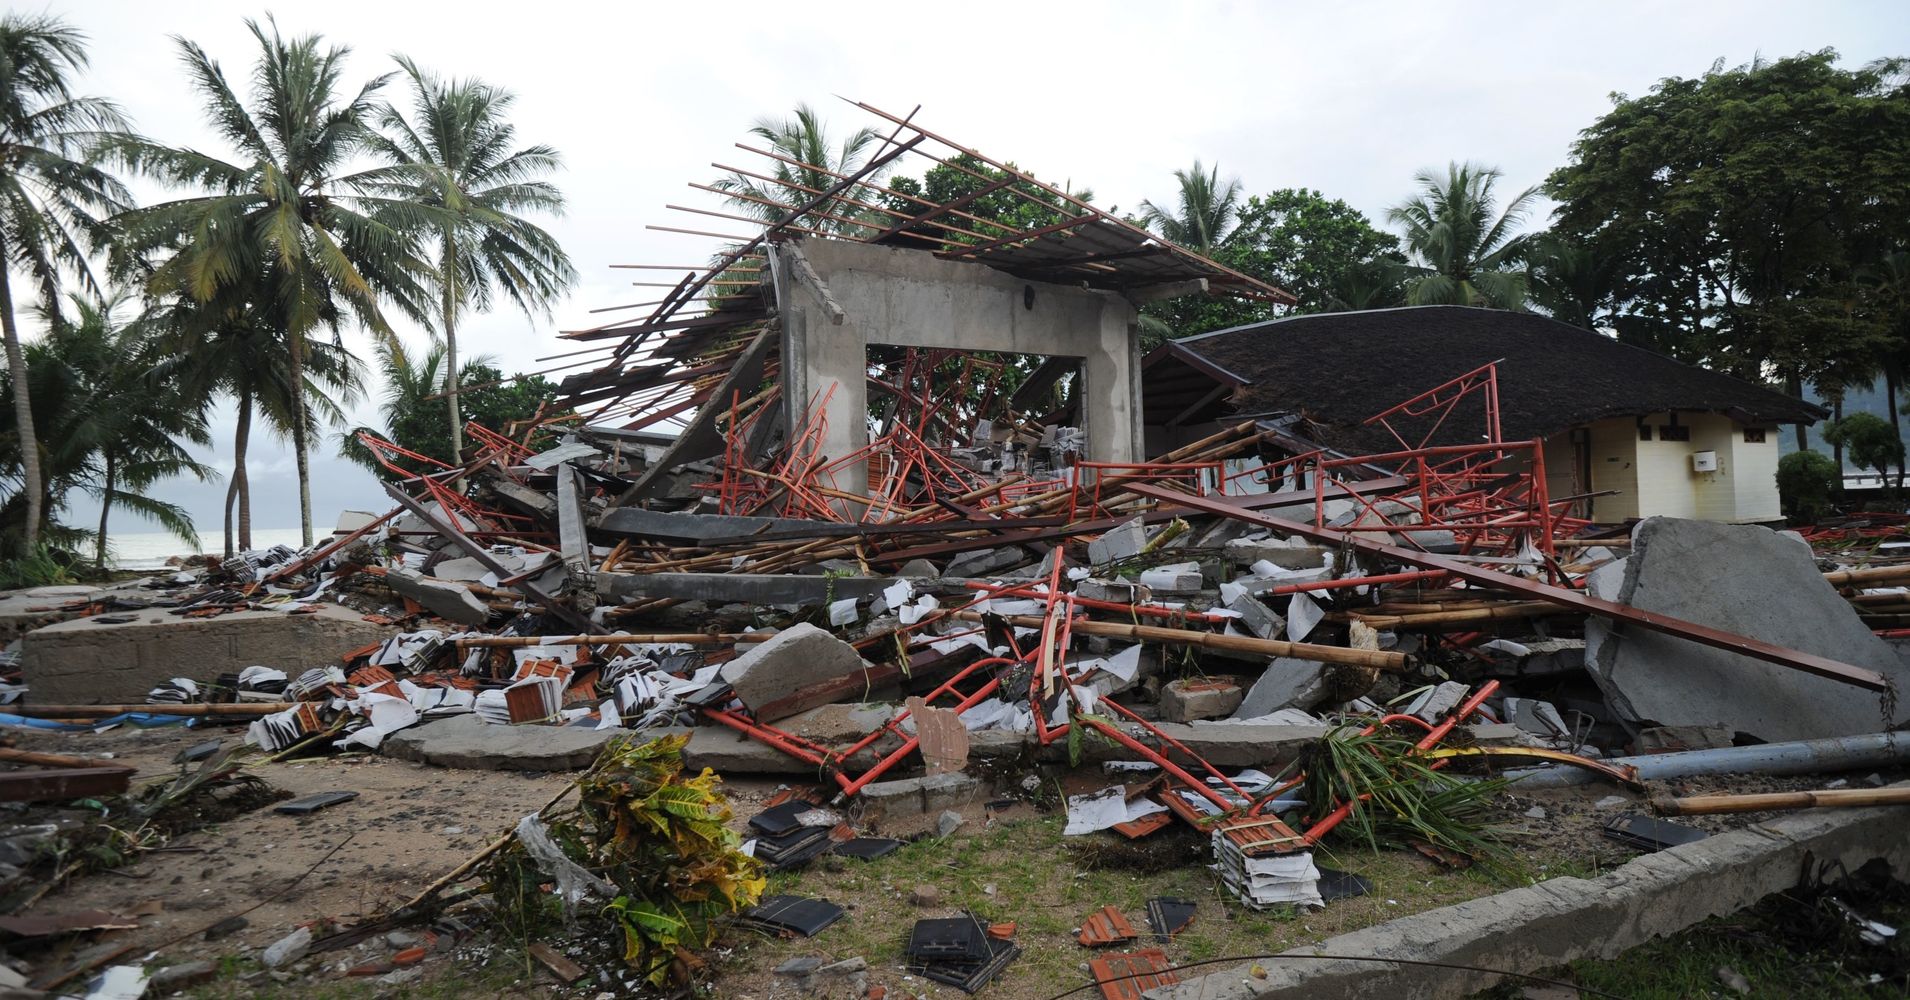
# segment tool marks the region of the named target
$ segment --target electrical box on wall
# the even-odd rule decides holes
[[[1692,472],[1703,473],[1717,472],[1719,467],[1716,451],[1707,450],[1691,453]]]

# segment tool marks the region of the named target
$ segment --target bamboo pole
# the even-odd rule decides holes
[[[1357,666],[1391,672],[1404,672],[1411,667],[1411,658],[1403,653],[1292,642],[1150,626],[1077,620],[1070,623],[1070,630],[1077,634],[1129,639],[1134,641],[1193,646],[1202,648],[1289,657]],[[1012,616],[1005,619],[1010,625],[1041,630],[1048,619],[1038,616]],[[962,610],[949,616],[960,620],[978,622],[985,620],[983,614]]]
[[[1893,581],[1910,581],[1910,564],[1886,566],[1834,571],[1823,574],[1827,582],[1836,587]]]
[[[193,717],[254,717],[277,713],[296,707],[296,703],[235,703],[231,704],[185,704],[179,705],[147,704],[87,705],[10,705],[7,710],[11,714],[29,718],[76,719],[95,719],[130,713]]]
[[[1652,809],[1661,815],[1698,815],[1810,808],[1844,808],[1880,805],[1910,805],[1910,787],[1889,787],[1873,789],[1840,789],[1748,794],[1679,797],[1654,797],[1651,801]]]
[[[128,770],[132,768],[117,760],[79,757],[66,755],[35,752],[0,747],[0,761],[46,767],[67,768],[87,768],[124,767]]]
[[[1375,628],[1424,628],[1444,625],[1515,619],[1519,620],[1576,613],[1568,609],[1544,602],[1518,602],[1509,604],[1457,610],[1446,610],[1423,613],[1391,614],[1373,614],[1353,613],[1349,617]]]

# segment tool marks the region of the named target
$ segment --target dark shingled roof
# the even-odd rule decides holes
[[[1233,397],[1236,413],[1299,412],[1314,424],[1324,443],[1344,449],[1381,449],[1393,444],[1383,430],[1358,426],[1376,413],[1496,360],[1503,437],[1512,440],[1549,436],[1595,420],[1674,411],[1724,412],[1748,424],[1811,423],[1828,415],[1821,408],[1757,384],[1689,365],[1541,315],[1457,306],[1429,306],[1300,316],[1181,339],[1149,359],[1151,365],[1186,353],[1247,383]],[[1440,431],[1441,443],[1476,439],[1483,409],[1469,398]]]

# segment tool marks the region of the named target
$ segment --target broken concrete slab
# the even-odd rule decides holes
[[[1123,604],[1132,604],[1147,600],[1149,596],[1148,590],[1136,583],[1127,580],[1090,577],[1077,582],[1074,592],[1077,598]]]
[[[1201,678],[1183,678],[1172,681],[1162,687],[1158,704],[1161,717],[1167,721],[1184,723],[1198,720],[1224,718],[1238,708],[1244,698],[1245,692],[1237,679],[1228,677],[1205,677]]]
[[[1300,538],[1277,539],[1263,538],[1237,539],[1225,543],[1223,551],[1228,560],[1239,565],[1248,566],[1260,561],[1266,561],[1279,568],[1289,570],[1307,570],[1320,568],[1327,555],[1327,549]]]
[[[722,775],[747,773],[808,775],[813,779],[817,772],[816,765],[798,759],[776,748],[754,740],[735,730],[719,725],[702,725],[689,730],[690,738],[682,753],[685,766],[693,771],[709,768]]]
[[[738,602],[761,605],[812,605],[831,600],[872,598],[896,583],[894,578],[809,576],[792,574],[650,573],[634,574],[603,572],[597,574],[597,590],[605,601],[624,601],[635,598],[666,598],[724,603]]]
[[[870,669],[853,647],[813,624],[799,623],[752,647],[723,666],[719,676],[762,722],[772,722],[839,699],[843,694],[829,683]],[[812,692],[810,697],[800,697],[804,692]]]
[[[453,583],[443,582],[423,577],[405,570],[393,568],[386,573],[385,581],[395,593],[416,602],[433,615],[464,625],[477,626],[485,624],[490,617],[490,609],[465,587]]]
[[[853,533],[854,526],[814,520],[655,511],[633,506],[619,506],[605,511],[596,521],[594,528],[607,534],[698,544],[716,540],[727,540],[756,535],[775,535],[792,532],[806,532],[819,537]]]
[[[1024,564],[1030,560],[1029,554],[1017,545],[991,548],[967,551],[954,556],[943,571],[942,576],[953,578],[978,578],[1000,573]]]
[[[1678,726],[1674,727],[1651,727],[1639,731],[1634,740],[1634,751],[1639,755],[1727,748],[1734,746],[1734,732],[1722,726]]]
[[[1275,612],[1262,600],[1250,593],[1241,593],[1226,604],[1226,608],[1241,615],[1240,622],[1251,634],[1264,639],[1279,639],[1286,626],[1285,618]]]
[[[872,782],[858,794],[863,806],[863,819],[872,822],[922,815],[965,806],[979,800],[986,792],[979,778],[958,772],[937,775]]]
[[[1096,566],[1127,559],[1140,554],[1146,544],[1147,539],[1143,518],[1136,517],[1105,532],[1099,537],[1089,542],[1088,555],[1090,564]]]
[[[1538,974],[1580,959],[1609,959],[1654,939],[1666,937],[1709,918],[1734,913],[1771,895],[1794,887],[1804,864],[1855,871],[1880,858],[1898,878],[1910,871],[1910,840],[1901,836],[1901,814],[1888,808],[1803,811],[1639,857],[1595,879],[1561,876],[1489,896],[1415,914],[1289,950],[1286,954],[1362,956],[1368,960],[1260,961],[1148,991],[1155,1000],[1309,1000],[1320,997],[1394,997],[1403,1000],[1460,1000],[1493,986],[1506,973]],[[1445,968],[1392,964],[1372,958],[1447,963]]]
[[[830,745],[858,740],[871,731],[889,722],[898,711],[894,705],[863,703],[859,704],[829,704],[810,709],[782,719],[776,724],[778,728],[811,741]]]
[[[1878,671],[1900,691],[1910,684],[1910,668],[1858,618],[1856,611],[1824,580],[1807,545],[1764,528],[1656,517],[1641,522],[1634,531],[1632,556],[1591,573],[1588,591],[1595,596]],[[1721,726],[1771,742],[1864,734],[1891,728],[1910,718],[1910,702],[1886,713],[1885,696],[1789,668],[1659,633],[1595,618],[1588,620],[1586,664],[1613,709],[1632,726]]]
[[[35,701],[48,704],[142,703],[155,685],[177,676],[214,677],[258,664],[281,669],[294,676],[312,666],[335,664],[337,651],[383,642],[397,630],[367,621],[357,613],[336,605],[321,604],[315,613],[289,614],[275,610],[235,612],[211,618],[186,618],[155,610],[139,612],[134,623],[102,624],[86,617],[35,629],[22,638],[22,669]]]
[[[1323,663],[1289,657],[1276,657],[1247,691],[1232,717],[1238,719],[1249,719],[1261,717],[1282,709],[1293,708],[1310,711],[1327,700],[1333,689],[1327,677],[1328,667]]]
[[[594,729],[580,726],[502,725],[487,723],[473,714],[463,714],[424,723],[386,736],[379,750],[388,756],[448,768],[475,770],[543,771],[578,770],[589,766],[606,742],[632,734],[624,729]],[[683,728],[645,730],[637,739],[687,732]]]

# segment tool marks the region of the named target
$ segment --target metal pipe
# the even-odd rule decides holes
[[[1647,781],[1716,774],[1755,774],[1784,775],[1839,772],[1872,767],[1883,767],[1910,761],[1910,734],[1880,733],[1866,735],[1727,748],[1610,758],[1606,764],[1636,767],[1638,779]],[[1597,776],[1573,768],[1547,767],[1506,772],[1503,777],[1523,788],[1559,787],[1591,783]]]

